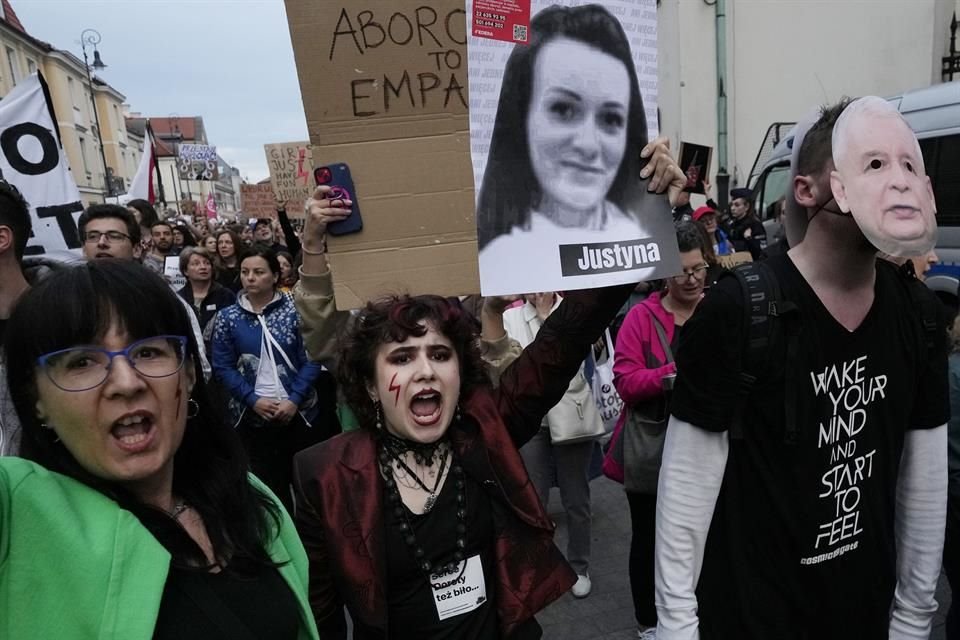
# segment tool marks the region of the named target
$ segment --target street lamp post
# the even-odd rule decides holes
[[[101,35],[95,29],[85,29],[81,35],[81,42],[85,67],[90,93],[100,151],[104,172],[104,188],[103,200],[107,202],[107,197],[113,195],[113,191],[106,159],[98,113],[96,104],[95,95],[87,52],[87,46],[93,47],[93,68],[98,71],[105,69],[106,65],[102,62],[97,46],[101,40]]]

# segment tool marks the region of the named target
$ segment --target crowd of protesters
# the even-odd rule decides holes
[[[884,109],[859,102],[828,107],[795,138],[790,192],[775,212],[786,230],[768,238],[748,189],[734,189],[726,212],[711,201],[695,210],[664,138],[643,150],[673,206],[682,272],[657,283],[487,298],[476,307],[457,297],[391,295],[352,313],[335,309],[325,227],[350,215],[350,204],[321,187],[307,203],[301,234],[286,214],[241,225],[161,217],[147,201],[89,206],[77,220],[83,258],[34,270],[24,255],[31,228],[27,205],[14,186],[0,181],[0,556],[0,636],[15,638],[345,638],[351,625],[355,638],[539,638],[536,613],[568,591],[583,599],[592,593],[590,467],[603,439],[603,472],[625,485],[632,535],[628,567],[639,639],[929,637],[942,550],[947,577],[958,578],[960,435],[950,422],[948,487],[948,404],[960,405],[960,360],[951,355],[946,315],[920,281],[936,255],[882,258],[830,195],[837,136],[846,154],[867,142],[843,120],[845,110],[895,130],[905,125]],[[571,401],[581,421],[601,418],[581,409],[603,349],[624,408],[608,437],[565,442],[554,427]],[[842,458],[821,477],[818,436],[832,443],[858,426],[822,427],[844,384],[881,401],[865,410],[856,466]],[[544,506],[557,486],[571,533],[565,555],[553,542],[555,527]],[[734,275],[726,258],[738,253],[752,264]],[[751,305],[765,295],[775,312],[761,318]],[[807,491],[814,476],[836,503]],[[187,284],[171,288],[170,259]],[[911,167],[923,163],[904,142]],[[759,351],[755,325],[768,329]],[[960,633],[952,613],[947,633]],[[51,601],[67,609],[50,616]]]

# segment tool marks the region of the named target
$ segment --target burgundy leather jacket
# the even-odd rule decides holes
[[[534,341],[502,375],[499,388],[478,387],[460,399],[464,420],[451,426],[450,439],[465,473],[481,484],[500,508],[494,508],[497,613],[502,638],[540,637],[534,614],[568,590],[577,578],[553,542],[554,525],[536,495],[517,449],[535,435],[547,410],[558,402],[593,344],[633,289],[632,285],[570,293],[544,324]],[[294,483],[297,496],[297,525],[310,560],[309,598],[321,634],[326,622],[336,617],[345,603],[356,626],[356,638],[385,638],[391,635],[387,613],[385,535],[382,514],[382,479],[378,469],[375,439],[369,430],[363,429],[338,436],[296,455]]]

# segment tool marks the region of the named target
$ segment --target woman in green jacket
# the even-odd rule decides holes
[[[162,279],[134,263],[97,261],[53,275],[24,296],[7,324],[5,352],[11,394],[23,425],[22,455],[29,460],[0,458],[0,638],[106,638],[143,639],[238,638],[317,639],[317,633],[306,599],[306,557],[288,516],[273,494],[249,474],[240,442],[208,400],[186,311]]]

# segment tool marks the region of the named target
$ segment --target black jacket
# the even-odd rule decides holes
[[[189,283],[177,292],[185,301],[189,303],[197,316],[201,330],[206,337],[207,333],[207,326],[219,310],[235,303],[237,298],[234,293],[216,282],[212,282],[206,297],[201,300],[198,306],[194,299],[192,288]]]

